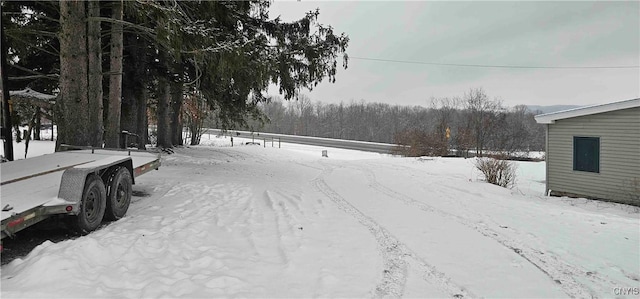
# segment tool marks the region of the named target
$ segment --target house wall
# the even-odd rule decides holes
[[[554,195],[574,195],[608,200],[640,206],[640,107],[559,120],[552,124],[548,124],[547,145],[547,187]],[[573,171],[573,136],[590,137],[600,137],[600,173]]]

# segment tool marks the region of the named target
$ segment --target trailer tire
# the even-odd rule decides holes
[[[109,191],[105,214],[105,220],[115,221],[125,216],[130,204],[132,195],[132,178],[130,173],[126,167],[119,167],[114,173],[113,177],[109,182]]]
[[[99,227],[103,219],[106,207],[106,189],[104,183],[100,177],[94,174],[91,174],[87,176],[84,187],[78,215],[73,218],[72,224],[77,232],[83,235],[87,234]]]

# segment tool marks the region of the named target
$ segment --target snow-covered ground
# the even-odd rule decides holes
[[[518,162],[518,185],[511,190],[485,183],[470,159],[442,158],[404,158],[355,151],[286,144],[282,148],[260,145],[230,145],[229,139],[205,135],[200,146],[178,149],[175,154],[163,156],[161,169],[136,179],[134,199],[127,216],[87,236],[56,243],[44,242],[23,259],[17,259],[1,268],[1,298],[20,297],[66,298],[73,297],[149,298],[164,297],[474,297],[617,297],[625,292],[637,296],[640,285],[640,215],[635,207],[578,199],[544,197],[544,162]],[[321,158],[322,149],[328,150],[328,158]]]
[[[54,125],[53,129],[42,129],[40,136],[42,140],[29,140],[29,147],[26,153],[27,158],[38,156],[54,152],[55,148],[55,142],[50,141],[52,133],[56,137],[56,128]],[[19,144],[14,140],[13,144],[14,160],[25,159],[25,155],[26,142],[22,140]],[[4,140],[0,140],[0,156],[4,156]],[[21,132],[22,131],[27,129],[27,127],[20,127]]]

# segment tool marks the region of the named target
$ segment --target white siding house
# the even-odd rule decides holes
[[[623,101],[539,115],[535,117],[537,122],[546,125],[546,188],[549,195],[580,197],[618,202],[640,206],[640,98]]]

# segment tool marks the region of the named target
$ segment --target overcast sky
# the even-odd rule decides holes
[[[384,2],[304,1],[296,2],[274,2],[270,10],[270,18],[280,16],[285,22],[301,18],[305,12],[320,8],[319,22],[332,26],[337,33],[345,32],[351,38],[347,52],[350,58],[348,69],[339,69],[335,83],[323,82],[312,91],[302,91],[313,100],[332,103],[359,101],[428,106],[431,98],[463,96],[470,88],[482,87],[491,98],[500,98],[507,107],[520,104],[541,105],[571,104],[578,105],[598,104],[640,97],[640,1],[620,2],[411,2],[392,1]],[[364,60],[359,58],[364,58],[429,63],[520,66],[582,67],[589,66],[635,66],[635,68],[607,69],[483,68],[445,66]],[[270,93],[277,94],[277,89],[271,88]]]

